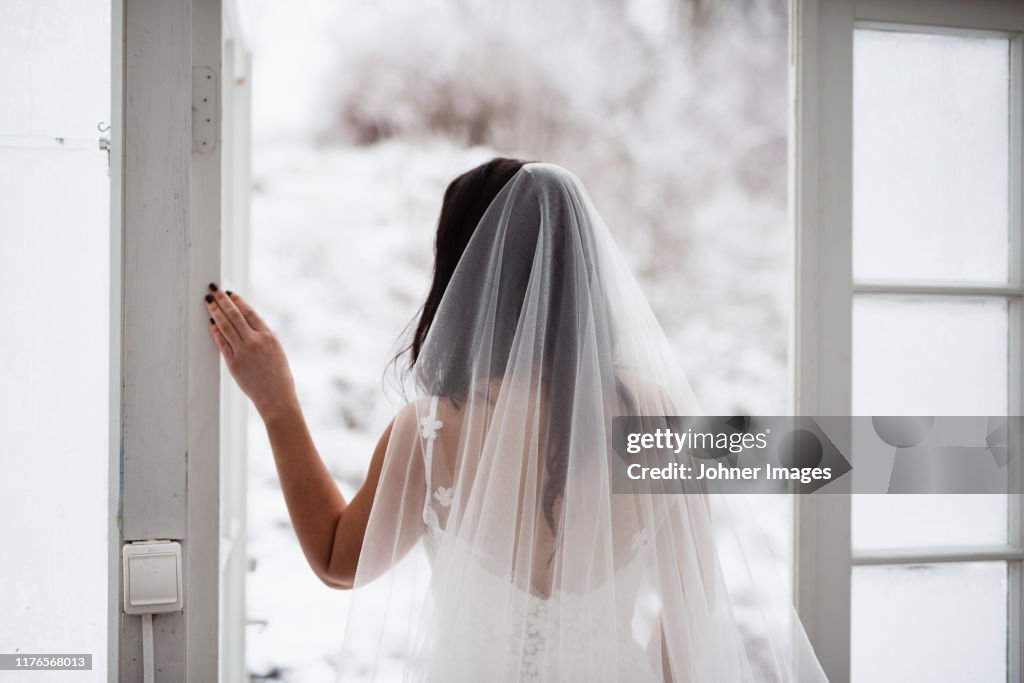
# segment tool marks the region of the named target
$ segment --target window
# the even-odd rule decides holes
[[[794,346],[796,410],[801,414],[903,415],[1021,415],[1022,309],[1022,95],[1024,88],[1024,7],[1012,2],[957,3],[940,0],[881,2],[842,0],[797,1],[794,5],[793,210],[796,232],[797,306]],[[812,639],[832,680],[1021,681],[1022,572],[1022,509],[1019,495],[836,495],[798,501],[798,602]]]

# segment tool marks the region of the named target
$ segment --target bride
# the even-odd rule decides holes
[[[578,177],[556,165],[497,158],[458,177],[447,188],[438,224],[433,280],[407,350],[413,400],[399,411],[376,445],[365,484],[346,502],[316,450],[305,423],[284,353],[269,327],[240,295],[211,286],[206,298],[211,333],[232,374],[265,422],[291,519],[306,557],[317,577],[334,588],[355,589],[342,658],[356,647],[376,648],[374,678],[399,661],[406,679],[433,681],[817,681],[825,678],[787,599],[774,608],[759,593],[762,577],[724,571],[717,544],[735,529],[735,517],[716,516],[716,494],[706,488],[669,494],[623,488],[615,479],[618,458],[610,443],[613,417],[698,414],[700,408],[657,322]]]

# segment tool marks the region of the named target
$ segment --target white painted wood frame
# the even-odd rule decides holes
[[[158,681],[216,681],[218,676],[218,616],[220,569],[219,365],[202,302],[207,283],[220,280],[221,170],[219,101],[200,104],[193,99],[194,78],[211,77],[219,94],[222,40],[220,0],[113,0],[113,30],[111,194],[112,207],[111,370],[111,486],[109,681],[142,681],[141,618],[123,614],[120,546],[127,542],[149,539],[179,540],[183,553],[184,611],[154,616],[154,655]]]
[[[247,430],[249,401],[230,378],[227,368],[222,365],[221,382],[221,503],[220,680],[226,683],[241,683],[246,680],[245,658],[246,614],[246,577],[248,565],[246,550]],[[223,34],[224,38],[222,92],[222,139],[221,152],[223,171],[222,198],[222,276],[225,286],[244,292],[249,292],[249,203],[251,183],[250,163],[251,149],[250,118],[252,71],[243,18],[235,1],[224,0]]]
[[[795,309],[790,361],[795,413],[805,415],[850,415],[852,398],[851,356],[853,295],[861,293],[894,293],[1002,296],[1010,303],[1009,413],[1022,415],[1022,371],[1024,367],[1024,224],[1021,213],[1024,172],[1024,3],[1007,0],[791,0],[790,99],[790,205],[794,234]],[[858,27],[966,33],[995,32],[1011,36],[1010,145],[1010,282],[1006,285],[975,287],[956,283],[909,285],[882,282],[854,283],[852,275],[852,193],[853,31]],[[903,549],[855,553],[851,551],[851,497],[827,495],[797,498],[795,584],[798,610],[830,680],[839,683],[850,679],[850,591],[853,566],[864,565],[996,560],[1008,562],[1008,681],[1024,681],[1024,596],[1021,573],[1024,565],[1024,507],[1020,495],[1011,495],[1008,544],[995,547]],[[1022,482],[1024,470],[1018,460],[1012,475]]]

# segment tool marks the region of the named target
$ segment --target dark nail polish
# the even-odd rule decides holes
[[[232,291],[227,289],[225,293],[229,296],[233,295],[232,294]]]
[[[215,324],[215,320],[212,317],[208,319],[211,324]]]
[[[212,303],[213,301],[213,296],[208,294],[205,297],[206,302],[208,303]]]
[[[210,283],[209,286],[210,291],[216,292],[217,291],[217,287],[214,283]]]

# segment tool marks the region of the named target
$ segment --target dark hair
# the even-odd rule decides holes
[[[445,291],[472,235],[491,202],[508,182],[527,162],[519,159],[498,157],[476,167],[456,177],[446,189],[438,222],[435,244],[435,259],[431,285],[407,350],[410,354],[410,366],[416,363]]]
[[[463,359],[473,350],[474,310],[449,310],[444,319],[435,322],[445,328],[446,345],[421,358],[421,352],[437,315],[440,303],[472,236],[491,203],[511,179],[527,162],[509,158],[496,158],[457,177],[446,189],[437,229],[434,270],[430,290],[418,318],[410,344],[406,347],[418,384],[433,396],[444,396],[457,403],[464,399],[472,381]],[[549,526],[555,532],[554,506],[564,491],[568,470],[568,424],[573,412],[571,390],[578,361],[576,345],[570,341],[584,313],[578,307],[573,288],[562,287],[562,282],[589,282],[594,288],[589,305],[607,306],[596,272],[590,272],[594,264],[588,263],[583,266],[588,272],[576,272],[579,263],[562,257],[572,251],[573,238],[569,213],[565,214],[566,229],[552,233],[549,292],[545,335],[540,350],[541,387],[549,413],[544,462],[548,478],[543,491],[542,509]],[[541,222],[539,205],[522,207],[524,211],[537,210],[536,221],[524,220],[520,232],[506,234],[502,252],[505,257],[498,280],[494,329],[488,370],[490,378],[503,377],[512,349],[532,271]],[[634,411],[635,401],[617,376],[601,378],[626,404],[628,414]],[[613,341],[609,328],[598,331],[598,353],[607,355],[605,367],[611,367]],[[576,233],[576,239],[589,240],[590,236]],[[607,314],[595,318],[607,322]],[[605,435],[591,434],[596,441]]]

